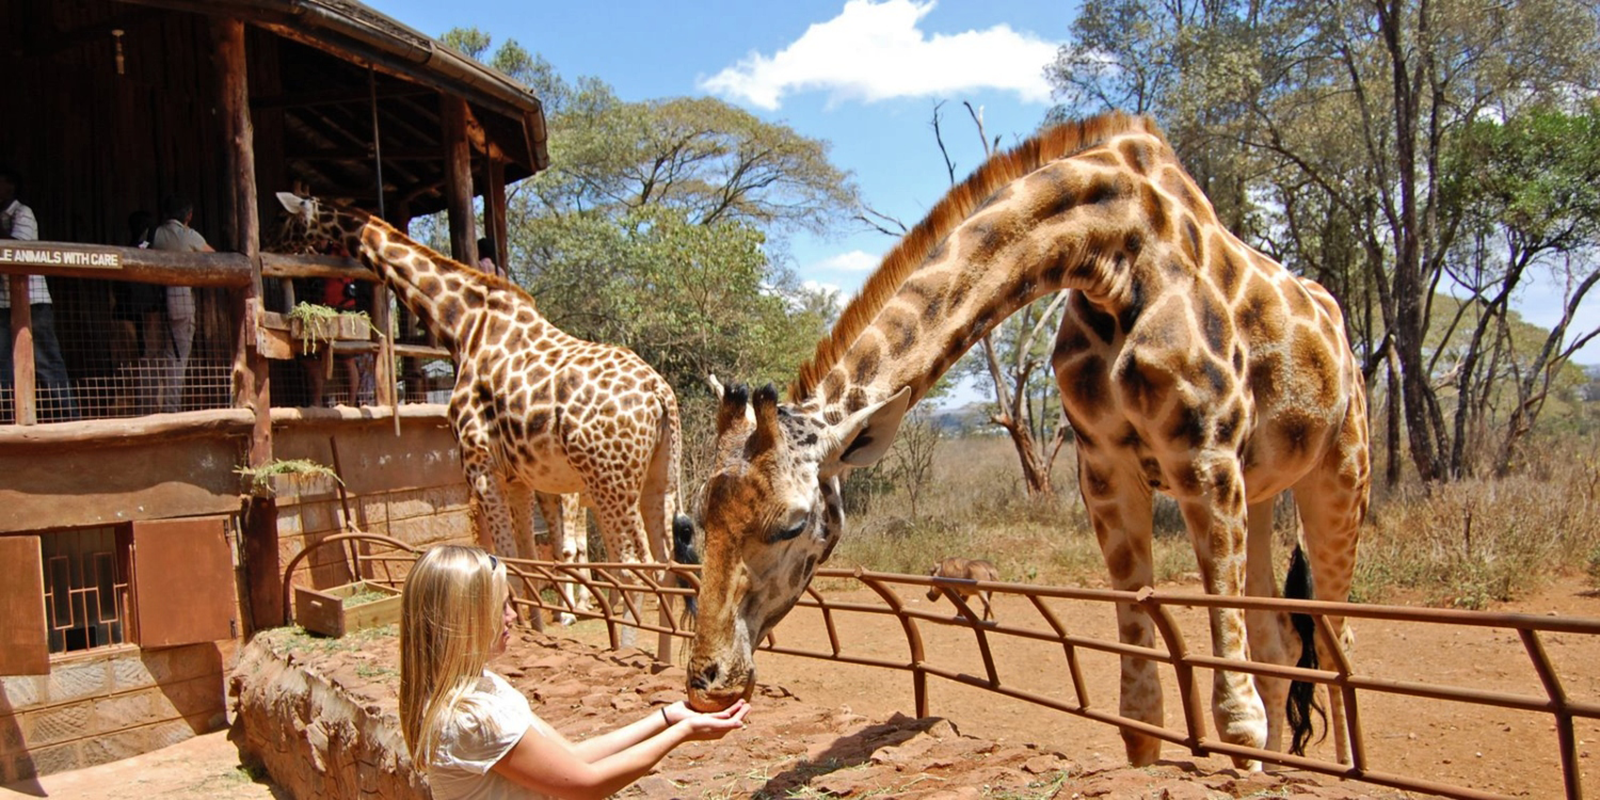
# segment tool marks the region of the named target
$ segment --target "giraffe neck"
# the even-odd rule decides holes
[[[847,344],[834,336],[835,353],[819,352],[818,360],[832,359],[826,371],[816,370],[809,389],[804,378],[791,389],[791,399],[813,408],[843,407],[846,412],[909,387],[913,404],[972,346],[1011,314],[1044,295],[1064,289],[1079,289],[1090,313],[1125,331],[1150,293],[1169,278],[1150,265],[1180,247],[1156,234],[1162,228],[1175,228],[1169,221],[1153,226],[1149,207],[1154,203],[1159,215],[1178,214],[1169,200],[1152,199],[1151,188],[1170,178],[1162,173],[1172,168],[1187,182],[1165,142],[1151,132],[1135,129],[1099,142],[1092,150],[1048,163],[1004,185],[957,224],[883,300]],[[1144,174],[1129,170],[1119,155],[1130,142],[1138,144]]]
[[[457,352],[488,312],[497,311],[526,319],[531,313],[534,326],[544,323],[531,299],[504,280],[485,275],[411,239],[379,218],[342,212],[336,223],[345,247],[379,275],[396,294],[398,300],[429,330],[442,346]]]

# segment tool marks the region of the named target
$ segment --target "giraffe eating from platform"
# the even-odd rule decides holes
[[[531,516],[534,492],[556,494],[582,493],[594,511],[608,556],[618,562],[666,561],[670,554],[669,529],[677,517],[681,442],[678,404],[672,386],[642,359],[627,348],[586,341],[563,332],[537,312],[533,298],[509,280],[481,272],[414,241],[388,223],[359,209],[283,191],[276,195],[287,212],[274,251],[304,252],[337,242],[377,274],[453,356],[457,378],[447,407],[472,497],[488,532],[485,544],[501,555],[537,559]],[[669,661],[671,635],[661,633],[659,657]],[[561,516],[552,510],[546,524]]]
[[[1013,312],[1052,291],[1071,289],[1052,357],[1065,411],[1076,435],[1080,489],[1114,589],[1132,591],[1152,586],[1152,492],[1171,494],[1181,509],[1207,593],[1224,597],[1274,595],[1271,508],[1286,489],[1295,494],[1316,599],[1341,602],[1348,597],[1370,480],[1365,389],[1334,298],[1229,233],[1152,121],[1113,113],[1051,128],[990,159],[951,192],[890,252],[780,399],[775,388],[726,387],[717,416],[717,457],[700,504],[704,559],[698,626],[686,674],[691,704],[702,710],[725,707],[754,689],[753,649],[790,610],[844,532],[839,483],[847,469],[874,464],[889,446],[905,413],[972,345]],[[1345,639],[1343,617],[1326,618],[1336,635],[1309,644],[1291,639],[1287,614],[1220,608],[1210,612],[1210,651],[1217,657],[1278,663],[1337,663],[1329,649]],[[1245,748],[1279,749],[1289,691],[1286,680],[1213,669],[1213,718],[1220,741]],[[1165,714],[1155,662],[1123,656],[1121,715],[1138,723],[1162,726]],[[1117,604],[1119,639],[1138,648],[1155,646],[1154,622],[1136,602]],[[1127,756],[1137,766],[1157,761],[1161,741],[1131,725],[1123,727]],[[1339,696],[1329,696],[1341,759],[1349,762]],[[1258,769],[1261,763],[1243,749],[1231,754],[1240,767]]]

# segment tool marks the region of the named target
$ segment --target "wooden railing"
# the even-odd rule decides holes
[[[840,569],[821,569],[792,614],[816,613],[829,643],[824,650],[782,645],[769,637],[762,651],[911,673],[916,715],[929,716],[927,678],[935,677],[1144,734],[1188,748],[1195,756],[1234,756],[1405,790],[1476,800],[1511,796],[1372,768],[1361,713],[1366,695],[1383,694],[1453,702],[1549,715],[1555,735],[1566,798],[1582,798],[1576,720],[1600,720],[1600,703],[1572,698],[1544,643],[1550,635],[1600,636],[1600,619],[1259,598],[1229,598],[1147,589],[1137,592],[974,581]],[[1360,673],[1343,653],[1332,669],[1309,669],[1219,658],[1189,649],[1174,609],[1204,611],[1217,608],[1287,611],[1313,616],[1322,635],[1331,635],[1326,616],[1506,630],[1515,633],[1543,694],[1495,691],[1430,681],[1394,680]],[[1197,671],[1219,669],[1319,683],[1343,697],[1352,762],[1347,764],[1230,744],[1208,735]],[[686,639],[694,634],[671,619],[666,626],[630,621],[646,619],[643,609],[610,603],[607,590],[616,588],[680,599],[698,590],[699,566],[676,564],[566,564],[502,558],[529,590],[541,583],[569,583],[589,588],[598,606],[592,609],[569,606],[560,592],[530,592],[516,604],[530,611],[542,630],[543,611],[599,620],[606,624],[613,649],[618,646],[620,627],[629,625]],[[1182,728],[1158,726],[1120,715],[1092,701],[1080,659],[1085,651],[1146,659],[1172,668],[1182,704]],[[1099,604],[1132,604],[1154,619],[1164,647],[1145,648],[1072,632],[1050,604],[1059,601],[1084,601]],[[1001,669],[992,644],[996,636],[1059,645],[1072,696],[1064,698],[1021,689]],[[908,657],[900,660],[847,652],[838,619],[846,613],[894,618],[904,635]],[[1020,621],[982,621],[955,590],[961,586],[1022,598],[1043,625],[1029,626]],[[983,666],[981,675],[953,666],[962,656],[945,648],[934,654],[924,645],[923,624],[968,629]],[[386,570],[390,586],[403,584],[403,573],[394,567],[415,557],[410,547],[386,538],[394,553],[353,555],[352,574],[383,581],[376,571]],[[961,612],[955,617],[907,606],[896,589],[938,590]],[[815,587],[818,582],[856,584],[871,590],[882,603],[833,600]],[[376,536],[344,535],[323,540],[317,546]],[[309,549],[290,562],[288,574]],[[687,587],[666,578],[680,576]]]

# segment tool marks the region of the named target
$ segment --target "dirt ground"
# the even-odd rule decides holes
[[[1123,768],[1121,740],[1110,726],[930,677],[931,719],[914,720],[911,674],[762,652],[757,658],[762,685],[749,728],[721,742],[688,744],[666,759],[658,772],[620,795],[626,797],[970,797],[1051,798],[1404,797],[1395,790],[1290,771],[1251,776],[1234,772],[1224,758],[1197,759],[1169,744],[1159,765],[1141,770]],[[1563,792],[1551,715],[1363,692],[1360,711],[1370,769],[1517,796],[1558,798]],[[630,719],[682,693],[683,670],[656,666],[640,651],[603,652],[604,629],[583,622],[552,637],[529,633],[495,666],[530,696],[537,711],[576,737]],[[1514,631],[1362,621],[1356,622],[1355,664],[1364,675],[1542,696],[1540,684]],[[240,767],[236,749],[219,732],[131,760],[41,779],[33,784],[0,788],[0,800],[42,796],[80,800],[132,797],[172,800],[279,798],[284,793]],[[1002,685],[1072,702],[1062,650],[1008,637],[989,637]],[[1600,694],[1600,637],[1552,635],[1543,638],[1571,699],[1593,703]],[[889,618],[849,613],[836,615],[844,654],[905,662],[909,652],[899,625]],[[333,679],[354,692],[393,699],[392,679],[374,665],[393,663],[390,643],[329,663]],[[922,624],[928,661],[976,675],[985,674],[970,628]],[[1495,610],[1587,617],[1600,616],[1600,601],[1578,580],[1565,580],[1536,596]],[[1115,625],[1108,606],[1062,603],[1053,611],[1074,633],[1114,639]],[[1082,666],[1091,706],[1116,708],[1117,667],[1115,658],[1084,656]],[[818,613],[799,608],[776,632],[780,647],[826,647],[827,638]],[[1590,751],[1600,734],[1595,723],[1578,722],[1583,782],[1600,786]],[[997,598],[996,616],[1021,626],[1039,615],[1022,599]],[[1178,614],[1190,647],[1205,646],[1204,617]],[[824,593],[831,602],[869,602],[873,595],[865,590]],[[1168,686],[1167,726],[1181,724],[1176,692]],[[901,600],[912,607],[929,608],[927,599],[907,591]],[[1323,742],[1312,754],[1331,759],[1331,742]],[[933,609],[953,611],[943,599]]]

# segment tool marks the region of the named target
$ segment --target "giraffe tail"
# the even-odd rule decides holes
[[[691,520],[686,514],[678,513],[673,520],[673,549],[672,560],[680,564],[699,565],[700,557],[694,543],[694,528]],[[689,594],[685,599],[685,612],[683,623],[685,627],[693,627],[693,621],[697,616],[698,610],[697,595]],[[696,589],[690,579],[682,575],[675,575],[674,579],[678,586],[692,591]]]
[[[1292,681],[1286,705],[1287,722],[1292,734],[1290,753],[1301,756],[1313,733],[1312,712],[1322,719],[1325,739],[1327,724],[1326,713],[1316,699],[1316,683],[1301,681]],[[1292,555],[1284,586],[1284,597],[1294,599],[1313,599],[1312,576],[1302,547],[1298,543]],[[1301,643],[1301,655],[1296,666],[1307,669],[1317,669],[1319,665],[1316,643],[1316,627],[1314,618],[1308,614],[1292,614],[1289,619]]]

